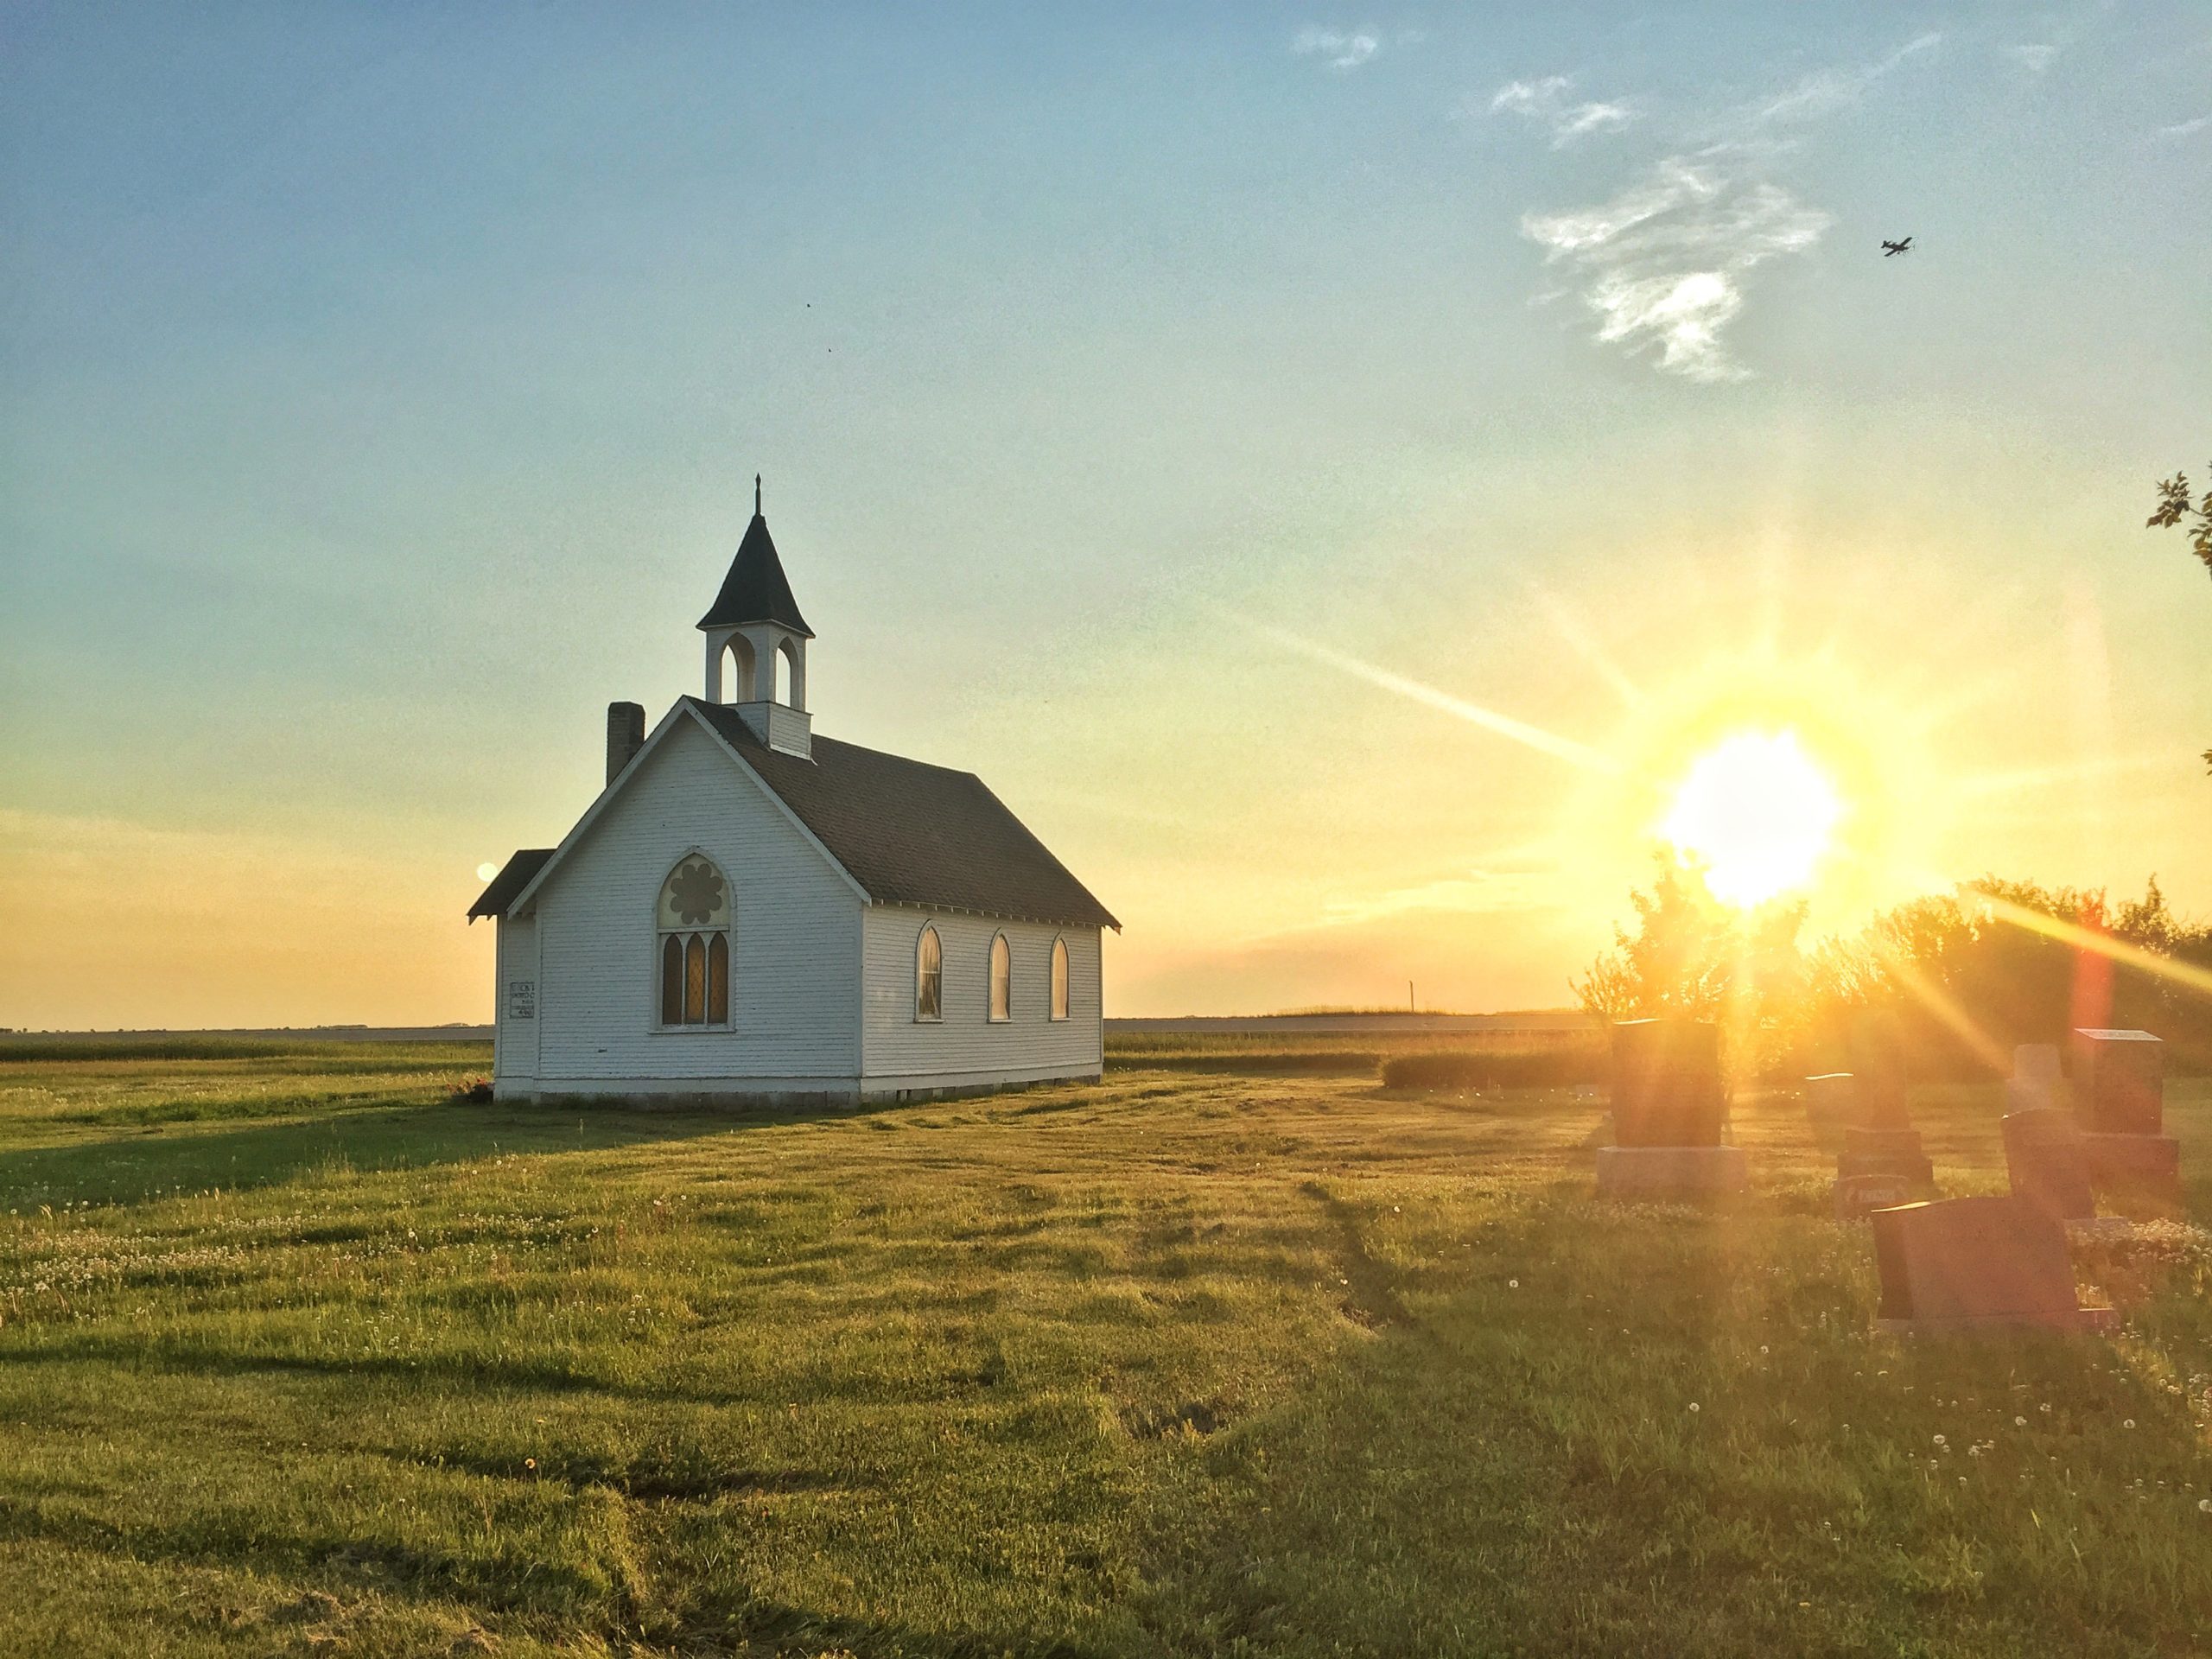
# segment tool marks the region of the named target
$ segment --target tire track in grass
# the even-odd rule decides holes
[[[1337,1236],[1340,1284],[1349,1293],[1339,1309],[1349,1320],[1371,1331],[1395,1325],[1416,1331],[1425,1329],[1407,1308],[1396,1293],[1395,1271],[1367,1248],[1360,1206],[1339,1196],[1321,1180],[1309,1179],[1300,1184],[1300,1192],[1315,1199]]]

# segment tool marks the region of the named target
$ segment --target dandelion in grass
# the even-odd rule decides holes
[[[1693,1414],[1698,1413],[1700,1408],[1699,1402],[1692,1402],[1688,1405],[1688,1410]]]
[[[2016,1415],[2014,1421],[2016,1427],[2025,1427],[2027,1422],[2025,1415]]]
[[[2136,1426],[2135,1421],[2132,1419],[2123,1421],[2123,1428],[2126,1430],[2133,1430]]]
[[[1940,1448],[1947,1444],[1946,1438],[1943,1434],[1938,1433],[1933,1437],[1933,1444]]]

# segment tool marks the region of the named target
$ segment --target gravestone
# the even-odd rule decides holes
[[[1726,1104],[1717,1027],[1710,1022],[1680,1019],[1652,1019],[1616,1023],[1611,1027],[1612,1097],[1616,1142],[1624,1147],[1701,1147],[1719,1145]]]
[[[1872,1217],[1881,1291],[1878,1329],[1913,1335],[1962,1334],[1994,1328],[2034,1326],[2076,1330],[2107,1328],[2114,1320],[2112,1309],[2080,1307],[2064,1229],[2047,1211],[2018,1198],[1975,1197],[1911,1204],[1876,1211]]]
[[[2178,1141],[2163,1133],[2164,1044],[2151,1033],[2134,1030],[2079,1029],[2073,1035],[2074,1092],[2090,1178],[2100,1186],[2144,1186],[2167,1192],[2177,1192],[2179,1181]]]
[[[1878,1009],[1864,1011],[1853,1020],[1847,1040],[1859,1096],[1863,1126],[1873,1129],[1910,1128],[1906,1052],[1900,1025],[1892,1013]]]
[[[1727,1101],[1720,1068],[1719,1031],[1712,1023],[1680,1018],[1618,1022],[1611,1027],[1614,1145],[1597,1151],[1598,1187],[1601,1196],[1638,1198],[1684,1197],[1736,1190],[1746,1183],[1746,1165],[1743,1149],[1720,1144]]]
[[[1815,1132],[1826,1136],[1859,1122],[1859,1099],[1856,1080],[1850,1072],[1836,1072],[1808,1077],[1804,1083],[1807,1117]]]
[[[2021,1045],[2014,1049],[2012,1073],[2004,1084],[2005,1109],[2007,1114],[2060,1105],[2061,1071],[2058,1048],[2050,1045]]]
[[[2060,1222],[2090,1219],[2095,1211],[2082,1136],[2071,1113],[2047,1106],[2010,1114],[2001,1122],[2009,1182],[2014,1196],[2041,1209]]]
[[[1907,1204],[1914,1199],[1913,1182],[1903,1176],[1883,1173],[1841,1175],[1832,1185],[1832,1198],[1836,1219],[1847,1221],[1865,1219],[1874,1211]]]
[[[1861,1176],[1896,1176],[1917,1184],[1933,1180],[1932,1166],[1923,1152],[1920,1134],[1910,1123],[1909,1107],[1909,1073],[1903,1034],[1893,1015],[1872,1010],[1853,1023],[1851,1045],[1859,1105],[1855,1124],[1845,1128],[1838,1166],[1839,1179]]]

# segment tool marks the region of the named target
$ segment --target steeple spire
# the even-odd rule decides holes
[[[810,717],[806,711],[806,645],[813,636],[796,603],[762,512],[762,479],[755,473],[755,511],[713,605],[696,625],[704,637],[706,701],[723,704],[725,688],[753,734],[771,748],[804,757],[810,755]],[[734,669],[734,677],[726,678],[725,667]]]

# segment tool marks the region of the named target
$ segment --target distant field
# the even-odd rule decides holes
[[[453,1105],[446,1087],[486,1061],[482,1044],[74,1059],[0,1058],[0,1654],[1423,1655],[1427,1653],[2179,1655],[2212,1645],[2212,1084],[2176,1084],[2169,1109],[2193,1176],[2184,1211],[2134,1240],[2082,1249],[2084,1287],[2128,1312],[2118,1337],[1909,1347],[1870,1333],[1875,1282],[1866,1231],[1827,1218],[1824,1155],[1787,1097],[1752,1098],[1737,1114],[1758,1185],[1727,1209],[1599,1208],[1588,1196],[1597,1103],[1560,1090],[1452,1097],[1388,1094],[1363,1077],[1145,1069],[1122,1051],[1104,1084],[857,1114],[723,1116]],[[1922,1090],[1928,1146],[1952,1192],[2001,1187],[1993,1089]]]
[[[1105,1060],[1109,1070],[1141,1068],[1254,1074],[1296,1074],[1376,1077],[1384,1061],[1402,1055],[1442,1053],[1510,1056],[1573,1054],[1583,1059],[1578,1073],[1592,1080],[1602,1077],[1605,1054],[1604,1036],[1596,1031],[1443,1031],[1315,1032],[1294,1029],[1248,1032],[1107,1033]]]

